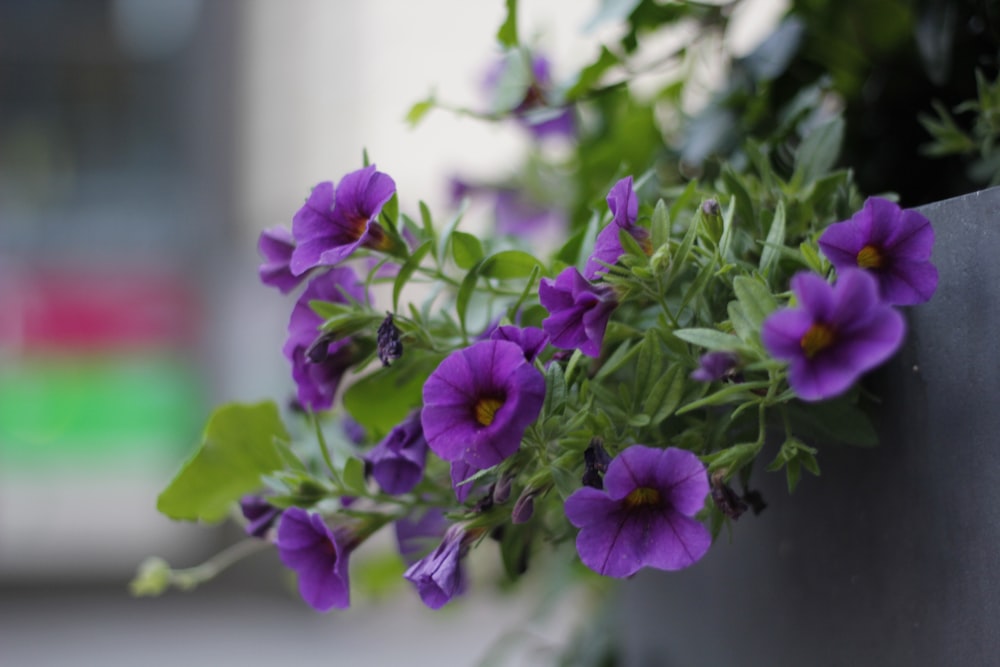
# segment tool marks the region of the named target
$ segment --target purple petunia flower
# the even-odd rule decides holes
[[[415,585],[424,604],[432,609],[438,609],[450,601],[452,597],[465,591],[465,578],[462,566],[462,560],[468,551],[469,535],[464,526],[455,524],[448,529],[442,541],[434,551],[408,568],[403,576]]]
[[[549,60],[544,56],[535,54],[532,58],[531,65],[533,80],[525,92],[523,97],[511,111],[520,124],[524,127],[537,139],[544,139],[548,137],[564,137],[571,138],[576,135],[576,120],[572,107],[550,107],[550,91],[552,87],[552,79]],[[494,94],[493,106],[497,106],[500,87],[507,67],[518,61],[504,59],[488,71],[483,83],[487,92]]]
[[[410,566],[421,557],[429,552],[429,545],[438,542],[444,534],[449,524],[442,509],[435,507],[431,507],[416,515],[411,514],[397,520],[394,524],[398,550],[404,561]]]
[[[530,236],[559,236],[566,228],[566,216],[557,209],[545,206],[533,200],[522,190],[503,188],[496,191],[495,208],[496,229],[499,234],[525,237]]]
[[[305,274],[297,276],[292,273],[289,265],[295,246],[295,241],[290,230],[282,226],[275,226],[261,232],[258,242],[258,250],[265,261],[259,267],[258,271],[261,282],[269,286],[276,287],[281,293],[286,294],[295,289],[305,278]]]
[[[376,171],[375,164],[346,175],[335,190],[333,182],[323,182],[314,187],[306,203],[293,217],[293,233],[297,244],[291,256],[290,269],[295,276],[317,266],[338,264],[347,258],[359,247],[388,251],[393,247],[393,240],[376,221],[385,203],[389,201],[395,192],[395,184],[389,175]]]
[[[614,265],[624,252],[619,236],[620,231],[625,230],[636,240],[647,254],[651,254],[652,250],[649,230],[634,224],[638,216],[638,200],[633,187],[633,180],[631,176],[619,180],[607,195],[607,202],[613,217],[612,221],[600,231],[595,241],[595,248],[584,269],[584,277],[591,281],[608,270],[603,264]]]
[[[268,502],[263,498],[255,495],[249,495],[243,497],[239,502],[241,513],[247,521],[245,532],[252,537],[264,538],[275,521],[281,515],[282,511]]]
[[[694,564],[706,553],[711,543],[711,534],[701,523],[692,518],[702,508],[709,491],[709,481],[705,467],[694,453],[675,448],[660,449],[633,444],[612,460],[604,477],[604,490],[588,487],[579,488],[565,500],[564,510],[569,521],[580,529],[576,543],[582,563],[600,574],[617,578],[629,577],[643,567],[665,570],[678,570]]]
[[[542,328],[550,337],[550,341],[553,346],[564,349],[580,349],[585,355],[599,357],[605,331],[611,314],[617,306],[617,299],[612,288],[593,284],[585,279],[575,267],[568,267],[554,280],[542,279],[539,289],[539,300],[551,315],[542,322]]]
[[[532,362],[548,343],[549,337],[543,330],[536,327],[519,327],[512,325],[506,325],[495,328],[490,335],[491,340],[504,340],[512,342],[520,346],[524,353],[526,361]]]
[[[849,220],[829,225],[818,241],[824,254],[839,271],[852,267],[859,267],[872,273],[878,280],[881,298],[891,305],[912,305],[927,302],[936,290],[939,273],[930,260],[934,241],[934,232],[929,220],[917,211],[902,209],[893,202],[878,197],[869,197],[862,209]]]
[[[765,347],[773,357],[790,362],[789,384],[799,397],[808,401],[822,400],[842,394],[865,372],[877,366],[893,355],[902,342],[905,331],[905,320],[896,310],[879,299],[877,281],[868,273],[858,269],[843,269],[835,286],[831,286],[819,275],[802,272],[793,277],[791,286],[799,302],[798,308],[783,308],[771,314],[762,325],[761,338]]]
[[[693,371],[690,376],[694,380],[702,382],[713,382],[731,376],[738,365],[740,360],[739,356],[735,353],[723,351],[712,351],[701,356],[698,368]]]
[[[319,514],[309,512],[297,507],[291,507],[284,512],[279,525],[276,545],[282,562],[297,573],[300,594],[307,603],[318,611],[327,611],[333,608],[348,608],[350,602],[348,572],[348,559],[355,546],[350,532],[330,529]]]
[[[348,303],[345,292],[356,300],[363,301],[365,297],[364,288],[351,267],[338,267],[317,275],[311,280],[293,308],[288,327],[288,337],[282,351],[292,364],[292,374],[297,386],[297,397],[300,405],[313,410],[322,410],[330,408],[341,379],[353,359],[350,349],[351,342],[346,339],[327,341],[321,338],[320,327],[324,320],[310,308],[309,302],[315,300]]]
[[[423,387],[423,407],[421,419],[428,445],[442,459],[453,462],[461,460],[479,469],[488,468],[499,463],[518,450],[525,430],[539,415],[545,392],[545,380],[541,373],[525,360],[524,351],[516,344],[508,341],[490,340],[479,342],[449,354],[428,378]]]
[[[388,436],[371,450],[364,459],[371,465],[372,475],[381,488],[387,493],[395,495],[406,493],[412,490],[422,477],[426,460],[427,444],[421,427],[419,411],[415,411],[391,431]]]

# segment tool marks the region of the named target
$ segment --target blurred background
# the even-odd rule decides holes
[[[490,175],[513,165],[524,137],[512,129],[435,113],[414,133],[402,122],[409,106],[435,89],[453,105],[482,104],[481,78],[496,56],[493,35],[505,16],[502,2],[376,0],[362,3],[309,0],[6,0],[0,3],[0,665],[265,665],[287,657],[338,659],[341,664],[385,664],[405,656],[409,664],[472,664],[508,633],[524,630],[526,608],[515,600],[480,597],[434,615],[409,593],[389,603],[359,601],[349,613],[319,616],[297,599],[271,553],[242,564],[196,592],[157,599],[130,599],[126,586],[140,560],[153,553],[180,567],[195,564],[237,538],[236,530],[174,524],[155,513],[155,497],[192,448],[215,402],[286,397],[292,384],[280,350],[291,302],[257,283],[255,243],[261,228],[289,221],[313,185],[361,167],[363,150],[397,181],[402,208],[413,214],[422,198],[437,212],[447,204],[449,174]],[[579,32],[597,3],[564,1],[524,4],[522,22],[566,66],[584,38]],[[532,650],[544,651],[548,639],[536,624]],[[597,49],[591,34],[578,64]]]

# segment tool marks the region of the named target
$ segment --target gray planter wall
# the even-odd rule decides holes
[[[628,665],[665,667],[792,666],[927,666],[1000,664],[1000,187],[923,207],[937,233],[934,260],[940,271],[940,287],[931,302],[907,310],[910,329],[904,349],[872,379],[871,387],[884,399],[878,449],[821,447],[822,478],[805,475],[793,497],[788,496],[783,473],[754,472],[754,481],[770,504],[760,516],[745,515],[735,524],[731,543],[724,533],[702,563],[679,573],[643,572],[625,585],[618,617]]]

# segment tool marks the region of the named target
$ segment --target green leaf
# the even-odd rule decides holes
[[[619,57],[610,51],[606,46],[602,46],[598,59],[580,71],[576,81],[568,91],[565,96],[567,100],[575,100],[587,94],[596,85],[607,70],[620,63]]]
[[[759,443],[744,443],[735,445],[703,457],[703,461],[709,464],[708,468],[710,472],[723,469],[727,471],[727,480],[736,472],[755,459],[761,448]]]
[[[377,439],[383,436],[407,417],[411,410],[421,405],[423,383],[440,362],[444,355],[416,350],[408,352],[390,367],[381,368],[351,385],[344,394],[343,402],[348,413]]]
[[[287,447],[289,437],[273,401],[254,404],[227,404],[216,409],[209,419],[199,448],[185,463],[157,500],[157,510],[172,519],[181,520],[216,522],[227,516],[234,502],[260,487],[262,476],[292,465],[302,466]]]
[[[643,412],[651,416],[650,420],[653,425],[657,425],[672,415],[679,405],[683,395],[685,380],[682,366],[674,363],[657,381],[647,395],[643,407]]]
[[[394,281],[392,301],[393,305],[393,312],[398,312],[399,308],[399,297],[404,287],[418,267],[423,259],[433,246],[433,241],[429,239],[418,247],[401,267]]]
[[[793,179],[798,179],[803,183],[809,183],[824,175],[832,169],[839,156],[844,133],[844,121],[842,117],[838,116],[817,127],[805,137],[796,151],[796,167]]]
[[[779,201],[761,254],[759,266],[761,274],[768,275],[772,266],[776,263],[779,257],[780,250],[785,247],[786,223],[786,215],[784,201]]]
[[[534,530],[531,523],[519,524],[505,524],[500,543],[501,557],[505,572],[511,580],[515,580],[525,573],[528,567]]]
[[[525,252],[516,250],[505,250],[490,256],[483,260],[480,270],[480,274],[487,277],[503,279],[518,278],[524,278],[531,275],[535,267],[544,268],[541,262],[533,256]]]
[[[464,335],[466,332],[466,323],[465,319],[469,302],[477,284],[483,262],[480,262],[472,267],[463,279],[459,287],[456,297],[456,312],[458,316],[460,327]]]
[[[354,495],[364,495],[367,491],[365,481],[364,470],[365,466],[362,460],[351,455],[345,462],[342,475],[345,490]]]
[[[758,332],[765,318],[773,312],[777,307],[776,301],[766,286],[759,281],[748,276],[737,276],[733,282],[733,289],[742,309],[743,313],[751,327]]]
[[[703,347],[710,350],[738,350],[742,348],[742,341],[736,336],[712,329],[702,328],[689,328],[676,330],[672,333],[677,337],[689,343]]]
[[[438,240],[438,250],[436,256],[443,261],[447,254],[447,250],[451,235],[455,230],[461,221],[468,206],[468,198],[462,200],[458,210],[446,226]],[[429,212],[428,216],[424,218],[425,225],[429,224]],[[421,213],[423,217],[425,207],[421,207]]]
[[[452,254],[457,266],[462,269],[469,269],[479,261],[483,256],[483,249],[480,240],[474,235],[458,231],[454,231],[451,236]]]
[[[658,199],[651,218],[651,241],[654,251],[658,249],[669,242],[671,234],[669,213],[663,199]]]
[[[753,394],[753,390],[767,389],[770,383],[766,381],[756,381],[727,385],[715,392],[685,405],[677,411],[677,414],[683,414],[703,407],[743,401],[759,402],[760,397]]]
[[[435,95],[431,94],[425,99],[416,103],[410,108],[405,117],[406,123],[412,128],[417,126],[423,119],[436,105]]]
[[[500,27],[496,36],[499,42],[504,46],[510,48],[516,47],[519,43],[517,28],[517,12],[518,14],[517,0],[506,0],[506,17],[504,22]]]
[[[839,444],[869,447],[878,445],[878,434],[867,414],[856,405],[850,402],[850,396],[811,404],[789,403],[788,413],[793,425],[794,432],[799,433],[802,437],[815,440],[822,444]]]

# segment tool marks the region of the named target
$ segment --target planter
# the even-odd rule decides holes
[[[628,666],[813,665],[995,665],[1000,647],[1000,360],[1000,187],[923,207],[936,229],[935,261],[942,277],[934,299],[907,312],[910,329],[904,349],[872,380],[871,387],[884,401],[879,417],[880,447],[868,450],[821,445],[819,456],[823,477],[804,479],[792,498],[786,493],[783,475],[756,471],[753,479],[770,505],[760,516],[746,515],[735,524],[731,543],[724,532],[707,557],[690,570],[674,573],[643,572],[623,588],[620,619]]]

